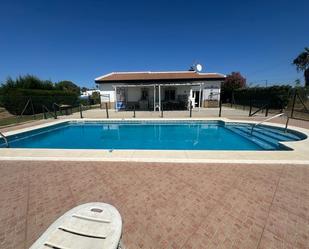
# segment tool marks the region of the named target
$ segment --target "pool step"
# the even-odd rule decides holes
[[[262,136],[266,136],[273,139],[280,141],[292,141],[299,140],[301,139],[292,134],[288,133],[284,133],[284,131],[283,131],[272,129],[261,127],[257,127],[253,129],[253,134],[261,134]],[[243,129],[250,134],[251,134],[252,127],[250,126],[242,126],[242,130]]]
[[[253,132],[251,135],[251,129],[250,127],[240,126],[235,128],[238,129],[245,133],[246,135],[250,137],[254,137],[264,141],[265,142],[273,145],[277,147],[279,146],[279,142],[280,140],[276,138],[271,137],[264,134],[257,132]]]
[[[252,136],[245,131],[247,130],[244,130],[238,127],[234,126],[226,126],[226,128],[235,133],[240,135],[240,136],[244,137],[249,140],[253,142],[259,146],[266,150],[274,150],[278,149],[279,146],[277,141],[276,140],[272,142],[272,141],[267,140],[254,135]]]
[[[256,130],[264,132],[268,134],[275,135],[275,134],[280,136],[281,139],[285,139],[285,141],[297,141],[302,139],[298,136],[292,133],[286,132],[283,131],[285,130],[281,130],[265,126],[261,126],[254,129],[255,130]]]
[[[5,140],[1,137],[0,138],[0,148],[5,148],[6,146]]]

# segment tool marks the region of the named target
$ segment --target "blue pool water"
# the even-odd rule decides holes
[[[9,137],[9,143],[11,148],[50,148],[73,149],[133,149],[156,150],[286,150],[287,148],[279,145],[279,141],[290,141],[299,140],[304,138],[300,134],[292,133],[286,133],[282,130],[263,126],[257,128],[251,137],[250,132],[251,124],[227,123],[220,121],[206,121],[156,122],[152,121],[134,122],[114,122],[110,121],[94,122],[74,122],[72,121],[15,135]]]

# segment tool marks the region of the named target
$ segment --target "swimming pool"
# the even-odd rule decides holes
[[[219,121],[198,121],[193,121],[68,121],[42,128],[16,134],[8,137],[10,148],[38,148],[61,149],[78,149],[139,150],[246,150],[250,151],[273,150],[290,150],[279,142],[283,141],[295,141],[303,139],[307,137],[302,133],[290,130],[285,133],[283,129],[264,125],[256,127],[252,135],[249,133],[253,124],[239,123],[234,123]],[[0,147],[5,147],[5,143],[2,139]]]

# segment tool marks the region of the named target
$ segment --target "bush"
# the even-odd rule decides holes
[[[24,89],[35,89],[48,90],[52,90],[54,89],[54,85],[51,81],[47,80],[42,80],[32,75],[26,75],[24,76],[20,76],[16,78],[16,80],[11,79],[13,78],[8,78],[4,84],[0,87],[3,89],[19,88]]]
[[[33,107],[35,113],[42,113],[42,105],[45,105],[49,110],[53,111],[53,103],[70,105],[74,106],[78,104],[78,97],[75,93],[56,90],[50,90],[28,89],[23,89],[16,88],[12,89],[8,89],[4,92],[2,92],[1,99],[0,101],[2,106],[13,115],[20,115],[30,97],[32,101]],[[24,113],[25,115],[29,115],[33,114],[33,111],[31,107],[32,106],[28,106]]]
[[[90,98],[90,103],[93,104],[99,104],[101,103],[100,96],[100,92],[95,92],[97,91],[93,92]]]
[[[245,105],[250,105],[250,101],[252,104],[252,106],[259,107],[269,103],[269,108],[274,109],[280,109],[284,108],[288,105],[290,93],[291,93],[292,87],[287,85],[283,86],[260,87],[250,88],[239,89],[234,91],[234,97],[236,104]]]
[[[21,76],[14,80],[12,78],[8,78],[5,83],[1,85],[0,92],[0,106],[4,107],[8,111],[12,114],[17,115],[21,114],[26,104],[31,97],[31,105],[27,107],[27,108],[23,114],[33,114],[33,109],[35,113],[42,113],[42,105],[45,105],[49,110],[53,111],[53,103],[57,103],[59,105],[65,104],[66,105],[77,105],[78,103],[79,87],[73,83],[69,81],[63,81],[56,84],[50,81],[46,80],[42,80],[34,76],[30,75],[25,76]]]
[[[75,84],[73,82],[69,81],[65,80],[67,81],[61,81],[55,84],[55,89],[57,90],[61,90],[66,91],[73,92],[78,95],[80,95],[80,87],[79,87]]]

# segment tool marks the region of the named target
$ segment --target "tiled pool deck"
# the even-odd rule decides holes
[[[300,165],[206,164],[180,164],[97,162],[0,161],[0,249],[27,249],[49,225],[62,214],[76,205],[93,201],[107,202],[116,206],[121,213],[124,223],[124,241],[127,249],[144,248],[148,249],[231,248],[259,248],[268,249],[309,248],[309,165]],[[47,121],[38,121],[14,127],[9,127],[1,130],[6,131],[32,126]],[[291,120],[289,124],[309,129],[309,122],[295,120]],[[249,118],[240,116],[236,119],[263,120],[264,117]],[[276,119],[271,122],[285,123],[283,119]]]
[[[193,248],[243,248],[247,249],[260,248],[266,249],[281,248],[309,248],[309,165],[260,165],[198,164],[174,164],[95,162],[62,162],[0,161],[0,249],[27,249],[49,225],[64,212],[81,203],[99,201],[111,203],[119,209],[124,221],[124,241],[127,249],[144,248],[148,249]]]

